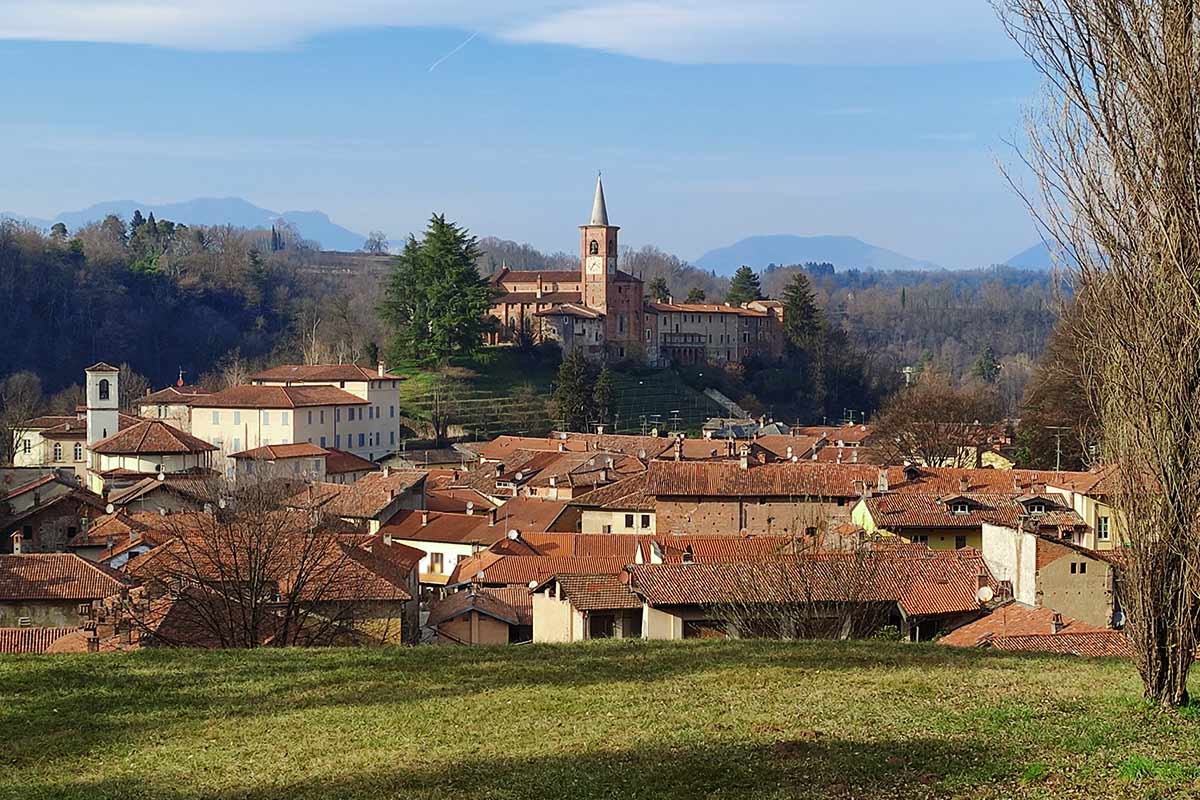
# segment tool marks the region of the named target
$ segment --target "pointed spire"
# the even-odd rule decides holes
[[[609,224],[601,178],[599,173],[598,173],[593,206],[589,225],[598,226],[608,226]]]

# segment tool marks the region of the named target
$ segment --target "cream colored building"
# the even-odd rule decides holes
[[[1063,496],[1066,501],[1089,526],[1090,536],[1084,544],[1096,550],[1107,551],[1122,547],[1125,537],[1118,513],[1110,504],[1111,494],[1112,467],[1096,472],[1083,474],[1075,473],[1064,475],[1061,483],[1047,482],[1047,490]]]
[[[89,446],[88,487],[98,494],[111,490],[124,488],[144,479],[160,475],[192,475],[202,478],[211,474],[215,446],[159,420],[144,420]]]
[[[211,393],[204,388],[183,384],[182,373],[176,384],[140,398],[136,404],[139,416],[143,418],[163,420],[186,432],[191,432],[191,405],[196,401]]]

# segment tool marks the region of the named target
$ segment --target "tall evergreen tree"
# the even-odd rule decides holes
[[[134,233],[145,224],[146,221],[141,212],[140,209],[135,209],[130,222],[130,232]]]
[[[657,276],[651,282],[648,287],[649,294],[655,302],[667,302],[669,295],[669,288],[664,276]]]
[[[395,258],[380,310],[381,318],[392,329],[387,351],[390,364],[409,361],[428,366],[445,364],[452,356],[472,356],[481,346],[486,325],[485,318],[491,304],[493,289],[478,273],[476,262],[480,255],[476,238],[440,214],[434,214],[421,240],[410,237],[401,254]]]
[[[596,379],[592,395],[593,408],[598,423],[607,426],[612,424],[616,408],[616,393],[612,371],[605,364]]]
[[[985,383],[990,384],[995,383],[999,376],[1000,370],[1000,364],[996,357],[995,353],[990,344],[984,347],[984,349],[974,364],[972,370],[973,374]]]
[[[798,351],[809,353],[815,350],[822,333],[822,315],[819,308],[807,274],[802,271],[797,271],[783,292],[782,299],[784,310],[784,332],[789,345]]]
[[[759,276],[748,266],[742,265],[734,274],[725,300],[731,305],[736,306],[755,300],[762,299],[761,286]]]
[[[586,361],[579,351],[575,350],[566,356],[560,365],[553,395],[555,419],[560,422],[566,430],[580,432],[585,430],[592,411],[592,394],[589,390],[589,369]]]
[[[686,300],[687,303],[692,304],[704,303],[706,299],[706,294],[704,290],[698,287],[692,287],[689,291]]]

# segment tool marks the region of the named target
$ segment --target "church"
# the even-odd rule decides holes
[[[752,356],[776,360],[783,355],[782,306],[778,301],[764,300],[741,305],[658,303],[645,298],[642,278],[618,269],[619,226],[610,225],[602,181],[598,175],[589,223],[580,226],[580,258],[578,270],[511,270],[505,265],[490,279],[496,291],[490,314],[499,324],[488,336],[490,344],[557,341],[564,354],[579,351],[589,360],[599,362],[627,362],[664,367],[674,363],[688,364],[741,362]]]

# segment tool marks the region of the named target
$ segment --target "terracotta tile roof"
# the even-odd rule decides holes
[[[81,420],[77,415],[44,415],[24,421],[20,427],[27,430],[39,430],[64,426],[74,426],[86,428],[86,424],[85,420]]]
[[[282,386],[242,385],[229,388],[197,400],[192,407],[201,409],[218,408],[287,409],[304,407],[329,406],[367,405],[368,401],[336,387],[323,385]]]
[[[291,381],[310,382],[351,381],[403,380],[405,376],[389,373],[379,376],[377,367],[367,368],[351,364],[325,364],[323,365],[282,365],[267,369],[250,376],[251,381]]]
[[[1093,657],[1131,657],[1133,652],[1128,640],[1123,632],[1112,630],[1098,630],[1088,632],[1007,636],[994,636],[982,646],[989,646],[998,650],[1020,652],[1034,652]]]
[[[864,465],[823,465],[783,462],[753,465],[743,470],[737,462],[683,462],[655,461],[648,464],[647,493],[655,496],[724,497],[749,496],[847,498],[860,496],[862,481],[874,487],[878,472],[877,468]]]
[[[752,443],[766,450],[779,459],[787,459],[792,456],[802,460],[809,456],[820,440],[818,436],[763,435],[755,438]],[[790,457],[788,451],[789,447],[791,450]]]
[[[161,490],[169,492],[178,496],[200,502],[210,498],[214,495],[214,489],[210,482],[200,477],[161,473],[152,477],[147,477],[130,486],[109,494],[109,502],[118,507],[125,506],[153,492]]]
[[[1050,608],[1029,606],[1013,601],[1000,606],[981,618],[954,629],[937,640],[939,644],[961,647],[979,647],[988,637],[1018,636],[1050,634],[1056,612]],[[1060,615],[1062,626],[1060,632],[1074,633],[1104,630],[1084,622]]]
[[[833,553],[818,556],[749,562],[637,565],[627,567],[631,588],[653,605],[716,605],[729,602],[786,603],[856,599],[865,602],[896,602],[908,617],[939,616],[978,610],[977,592],[982,574],[987,585],[995,585],[980,556],[973,551],[951,551],[914,556],[904,552],[881,551],[873,556]]]
[[[548,309],[545,309],[534,312],[534,316],[567,316],[585,319],[602,319],[604,315],[600,312],[574,303],[564,303]]]
[[[433,604],[426,625],[436,626],[472,611],[480,613],[511,625],[533,625],[532,599],[526,587],[472,587],[451,593]]]
[[[657,437],[611,434],[555,433],[548,437],[531,437],[501,436],[474,449],[480,457],[489,461],[504,461],[517,451],[524,450],[529,451],[604,452],[649,459],[655,458],[671,448],[672,439]]]
[[[468,515],[464,514],[409,510],[405,509],[398,512],[380,529],[380,533],[398,539],[425,542],[471,544],[487,547],[504,538],[506,529],[498,525],[489,525],[489,517],[485,514]]]
[[[307,457],[308,458],[325,458],[329,452],[325,449],[307,442],[299,443],[266,445],[230,454],[230,458],[237,458],[270,461],[282,459]]]
[[[188,405],[197,399],[213,393],[204,387],[187,385],[183,386],[173,385],[146,395],[137,400],[138,405],[166,404],[175,405]]]
[[[617,609],[641,609],[643,604],[640,599],[622,580],[620,575],[608,574],[598,575],[560,575],[555,578],[561,593],[577,609],[585,611]]]
[[[379,466],[373,462],[346,451],[333,448],[326,448],[326,475],[366,471],[379,471]]]
[[[75,633],[78,628],[60,627],[17,627],[13,628],[0,628],[0,654],[42,654],[48,652],[53,644],[62,637]]]
[[[385,510],[397,498],[406,492],[417,489],[424,483],[427,472],[418,470],[392,470],[387,473],[374,472],[348,484],[313,483],[287,500],[285,504],[292,508],[321,511],[330,515],[363,519],[374,518]]]
[[[634,562],[643,543],[649,542],[650,537],[633,534],[532,533],[524,533],[515,541],[504,537],[490,549],[498,554],[525,555],[619,558],[628,563]]]
[[[859,424],[857,425],[827,426],[797,426],[792,428],[792,435],[803,436],[824,437],[832,446],[840,441],[848,445],[860,444],[866,440],[872,432],[871,426]]]
[[[55,441],[82,441],[86,439],[86,421],[71,416],[67,421],[54,426],[45,428],[40,431],[43,438]],[[118,411],[118,430],[123,430],[141,422],[143,418],[123,413]]]
[[[728,305],[707,304],[671,303],[653,302],[648,304],[649,308],[656,312],[661,313],[681,312],[686,313],[708,313],[729,314],[746,317],[763,317],[768,316],[767,312],[760,310]]]
[[[90,600],[109,596],[119,592],[128,585],[128,580],[119,572],[89,561],[71,553],[44,554],[0,555],[0,601],[64,600]]]
[[[577,270],[511,270],[506,267],[494,273],[491,279],[493,283],[511,282],[516,283],[536,283],[540,275],[542,283],[581,283],[581,273]]]
[[[741,536],[737,535],[721,536],[663,535],[652,538],[658,548],[665,563],[681,563],[688,561],[699,563],[731,563],[743,561],[772,560],[793,552],[795,541],[790,537],[764,536]]]
[[[7,491],[4,495],[0,496],[0,500],[10,500],[32,491],[38,490],[48,485],[56,483],[63,483],[61,479],[54,473],[39,476],[25,483],[19,485]]]
[[[427,479],[425,496],[426,508],[431,511],[450,513],[466,513],[469,507],[477,513],[486,514],[489,509],[496,508],[497,504],[492,501],[485,495],[475,489],[467,488],[429,488],[429,483]]]
[[[625,510],[637,512],[654,512],[656,508],[654,497],[646,492],[647,474],[643,471],[608,485],[598,487],[576,500],[571,501],[573,505],[590,508],[598,508],[614,510]]]
[[[543,291],[540,296],[534,291],[507,291],[492,298],[492,306],[507,304],[526,304],[530,305],[543,303],[548,304],[564,304],[568,303],[577,304],[582,303],[582,295],[580,291],[563,290],[554,292]]]
[[[1051,486],[1086,495],[1102,497],[1115,494],[1117,475],[1117,465],[1111,464],[1097,470],[1086,472],[1075,472],[1061,473],[1046,482]]]
[[[136,454],[149,455],[194,454],[215,451],[216,446],[157,419],[147,419],[102,440],[91,446],[91,452],[107,455],[132,455]]]
[[[619,574],[627,563],[626,558],[566,556],[499,556],[488,551],[458,562],[450,577],[450,583],[471,582],[502,585],[527,585],[531,582],[540,583],[551,575],[574,574]]]

